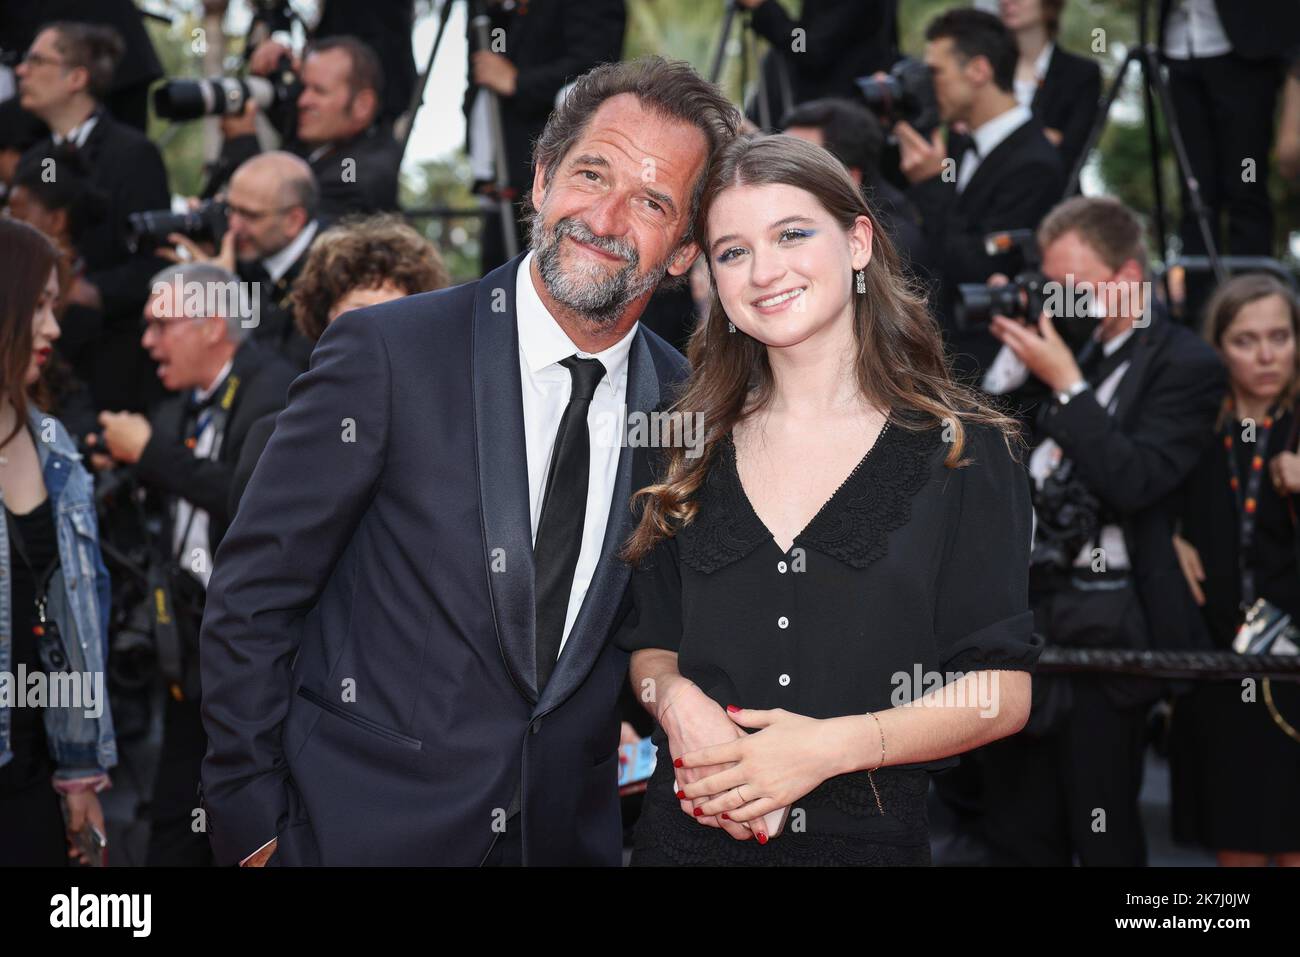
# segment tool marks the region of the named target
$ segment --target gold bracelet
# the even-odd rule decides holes
[[[883,806],[871,772],[882,766],[885,758],[885,744],[883,730],[878,718],[875,713],[866,713],[875,720],[881,737],[881,758],[876,768],[868,769],[868,777],[880,814],[884,816]]]

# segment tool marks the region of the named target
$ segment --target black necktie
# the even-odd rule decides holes
[[[582,543],[589,477],[590,449],[587,422],[589,407],[597,385],[606,372],[599,360],[571,356],[560,363],[569,370],[572,380],[572,392],[559,424],[547,479],[534,548],[535,582],[537,687],[539,695],[549,679],[560,652],[573,578]]]

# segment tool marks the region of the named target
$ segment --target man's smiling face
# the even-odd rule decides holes
[[[578,317],[605,327],[617,326],[633,303],[648,298],[665,274],[681,275],[689,268],[698,251],[694,244],[680,242],[689,231],[691,191],[707,163],[708,143],[704,133],[693,124],[647,111],[633,94],[619,94],[601,105],[547,182],[547,169],[537,166],[531,199],[537,211],[532,224],[532,241],[538,272],[551,300]]]

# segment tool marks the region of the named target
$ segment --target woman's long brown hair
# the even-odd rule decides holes
[[[0,440],[0,450],[25,427],[28,409],[28,394],[25,378],[32,358],[33,338],[33,320],[37,304],[52,271],[59,264],[59,255],[53,244],[40,232],[27,224],[7,218],[0,218],[0,389],[17,413],[14,428]]]
[[[940,425],[951,428],[952,442],[944,463],[949,467],[963,465],[964,423],[984,423],[1001,429],[1010,450],[1018,423],[987,405],[977,391],[955,382],[937,324],[927,310],[925,295],[903,269],[892,242],[839,162],[827,151],[789,135],[739,137],[720,153],[706,186],[696,228],[696,242],[706,251],[708,213],[721,193],[732,187],[777,184],[793,186],[810,193],[847,233],[859,216],[867,216],[873,224],[872,257],[865,271],[866,293],[853,296],[853,325],[857,346],[855,364],[861,394],[877,408],[888,408],[891,425],[919,431]],[[634,493],[633,506],[644,503],[639,524],[623,548],[623,559],[636,564],[659,542],[693,520],[699,506],[695,499],[719,447],[739,421],[765,408],[775,389],[765,345],[740,331],[732,333],[714,285],[709,316],[693,332],[687,349],[692,371],[666,418],[670,429],[660,481]],[[700,455],[688,459],[679,422],[703,421],[704,445]]]

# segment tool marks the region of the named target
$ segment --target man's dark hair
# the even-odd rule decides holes
[[[1014,36],[998,17],[984,11],[968,8],[957,8],[945,12],[930,22],[925,34],[925,40],[951,39],[956,52],[964,63],[977,56],[984,56],[990,64],[996,86],[1006,93],[1014,92],[1014,76],[1019,55]]]
[[[350,63],[348,79],[349,93],[349,104],[361,91],[368,90],[375,92],[377,117],[383,104],[383,72],[378,58],[370,46],[356,37],[347,35],[326,38],[312,43],[306,55],[340,49],[348,55]]]
[[[81,153],[66,145],[35,152],[30,152],[20,161],[14,176],[13,188],[22,187],[41,206],[52,213],[62,210],[67,212],[69,237],[75,247],[86,229],[108,215],[109,199],[93,182],[91,173]]]
[[[702,78],[688,63],[655,56],[646,56],[633,60],[599,65],[577,79],[560,106],[554,110],[534,146],[533,162],[545,168],[544,184],[549,187],[560,164],[573,146],[581,137],[592,117],[607,100],[627,92],[636,96],[642,107],[661,116],[693,125],[702,131],[708,141],[708,159],[693,187],[683,240],[690,238],[709,169],[718,151],[735,137],[740,125],[740,114],[734,105],[711,83]]]
[[[87,90],[99,102],[109,93],[116,68],[126,49],[120,34],[110,27],[99,24],[68,21],[56,21],[41,27],[55,32],[55,44],[68,69],[85,68],[88,75]]]
[[[847,99],[837,98],[824,98],[805,102],[796,106],[782,118],[781,127],[785,131],[793,127],[815,128],[821,130],[824,148],[837,158],[846,168],[859,170],[865,182],[873,180],[878,172],[883,148],[884,136],[877,118],[866,107]]]

